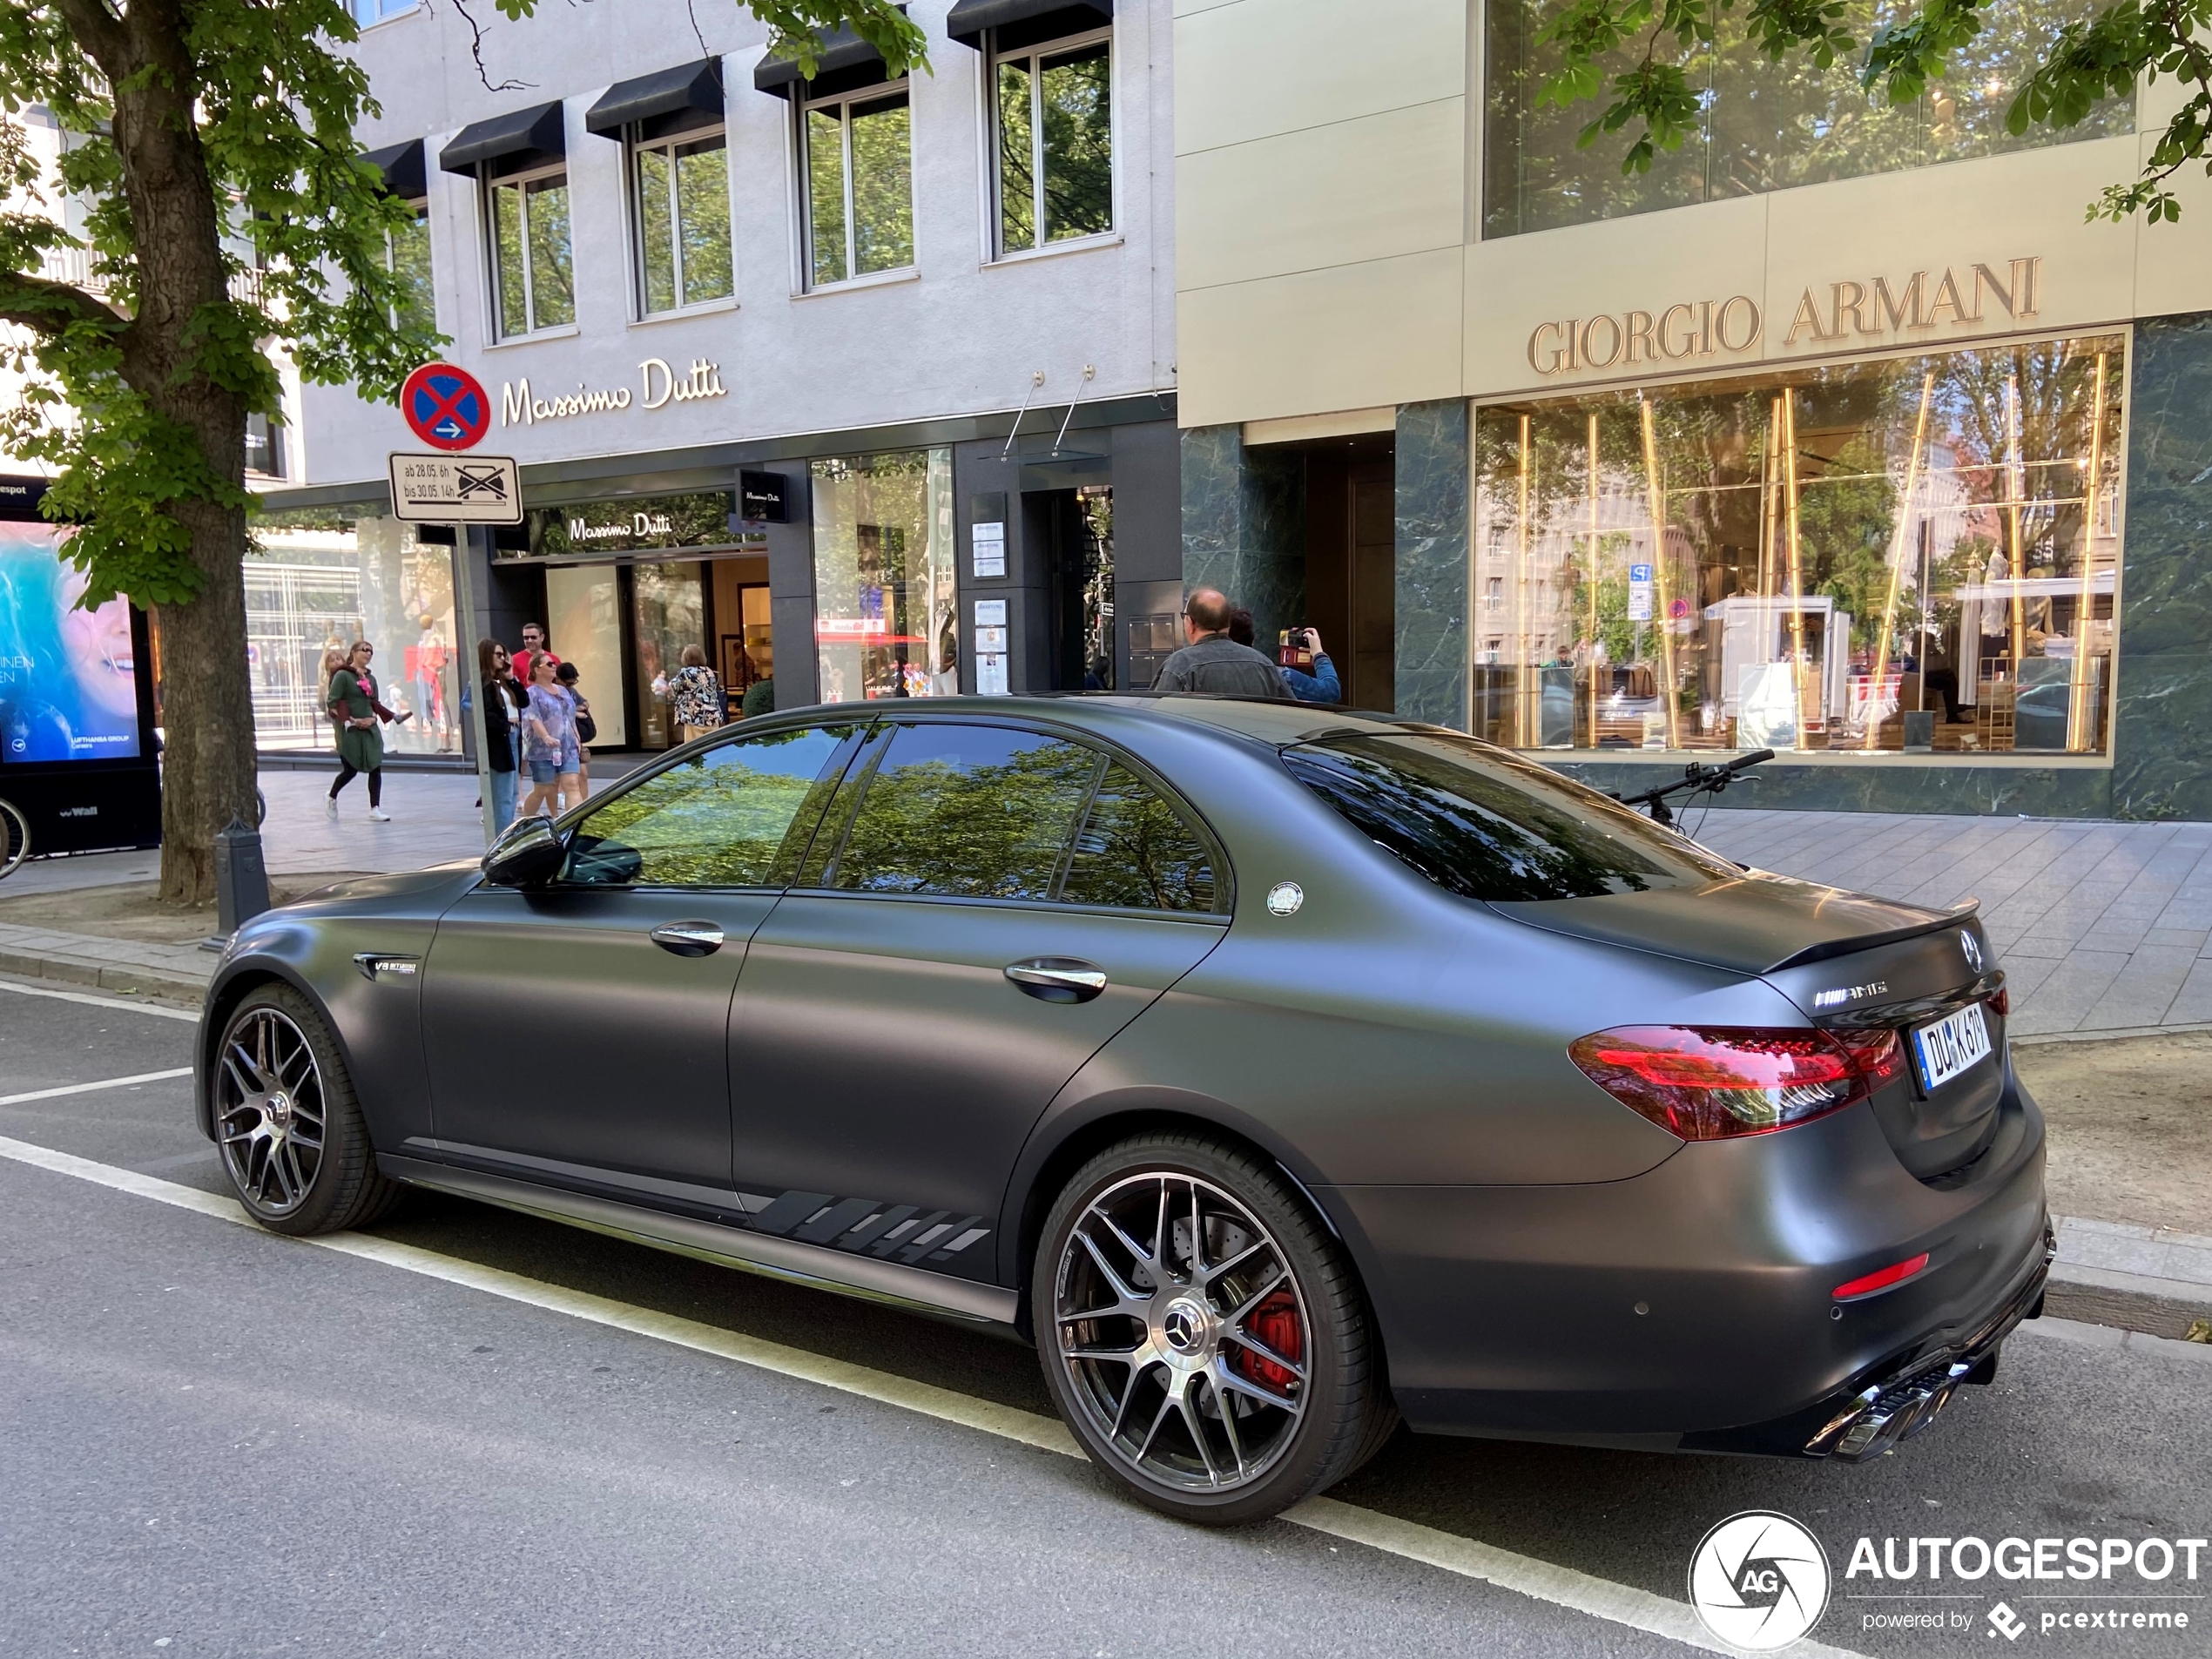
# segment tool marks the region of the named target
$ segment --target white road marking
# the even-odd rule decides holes
[[[0,991],[136,1012],[197,1024],[201,1017],[195,1012],[158,1006],[152,1003],[31,986],[0,979]]]
[[[296,1240],[261,1231],[235,1200],[31,1143],[0,1136],[0,1157],[246,1227],[275,1243],[306,1244],[361,1258],[598,1325],[752,1366],[1069,1457],[1086,1455],[1059,1420],[846,1362],[364,1234],[345,1232]],[[1708,1633],[1687,1603],[1325,1497],[1316,1496],[1284,1513],[1284,1521],[1715,1654],[1736,1653]],[[1865,1659],[1853,1651],[1804,1639],[1790,1649],[1794,1659]]]
[[[148,1082],[191,1076],[193,1068],[188,1066],[152,1072],[118,1077],[101,1081],[57,1087],[0,1096],[0,1108],[63,1096],[98,1091]]]

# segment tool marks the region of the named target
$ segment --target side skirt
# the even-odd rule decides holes
[[[859,1258],[830,1248],[762,1235],[596,1197],[415,1158],[385,1154],[378,1157],[381,1171],[395,1180],[482,1202],[748,1272],[974,1325],[1011,1327],[1016,1320],[1019,1298],[1013,1290],[960,1279],[907,1265]]]

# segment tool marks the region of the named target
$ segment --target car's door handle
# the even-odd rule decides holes
[[[1037,957],[1007,965],[1004,976],[1028,995],[1049,1001],[1073,1002],[1089,1001],[1102,994],[1108,983],[1108,974],[1096,965],[1080,959],[1063,957]]]
[[[676,954],[694,957],[709,955],[719,949],[725,941],[725,934],[720,927],[708,921],[680,921],[652,928],[650,936],[655,944]]]

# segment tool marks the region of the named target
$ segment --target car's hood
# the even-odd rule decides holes
[[[1939,912],[1757,872],[1741,876],[1702,886],[1589,898],[1494,903],[1490,907],[1514,921],[1568,935],[1643,950],[1755,975],[1911,937],[1957,923],[1965,912]]]
[[[456,894],[481,877],[477,860],[461,860],[415,871],[356,877],[304,894],[287,906],[287,909],[342,906],[349,908],[380,900],[408,900],[450,887]]]

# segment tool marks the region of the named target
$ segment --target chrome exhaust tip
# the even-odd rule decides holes
[[[1930,1368],[1885,1389],[1868,1389],[1857,1398],[1857,1403],[1827,1425],[1805,1447],[1809,1453],[1851,1462],[1865,1461],[1883,1455],[1898,1445],[1925,1431],[1974,1366],[1971,1362],[1961,1360]]]

